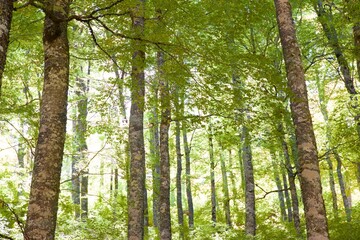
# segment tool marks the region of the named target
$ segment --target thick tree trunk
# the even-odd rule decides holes
[[[223,188],[223,192],[224,198],[223,202],[224,206],[224,211],[226,219],[226,223],[229,228],[232,228],[231,214],[230,207],[230,198],[229,194],[228,183],[227,170],[224,158],[223,152],[221,152],[220,155],[220,160],[222,176]]]
[[[45,60],[44,71],[44,84],[40,112],[40,129],[35,154],[35,159],[31,185],[30,196],[25,231],[25,238],[42,240],[55,238],[55,232],[57,215],[61,170],[66,129],[67,111],[67,98],[69,79],[69,47],[67,35],[67,17],[69,10],[70,0],[56,0],[49,2],[45,2],[46,16],[45,14],[43,40]]]
[[[177,165],[176,182],[177,196],[176,194],[177,202],[178,223],[180,227],[180,237],[183,238],[183,224],[184,226],[183,220],[183,216],[182,195],[182,177],[181,179],[182,171],[182,163],[181,142],[180,141],[181,135],[180,121],[176,121],[176,145]]]
[[[212,127],[210,122],[209,129],[209,147],[210,167],[210,172],[211,192],[211,219],[214,225],[215,225],[217,221],[216,212],[216,195],[215,176],[215,162],[214,155],[213,142]]]
[[[142,41],[138,40],[133,40],[132,44],[133,48],[131,80],[131,106],[129,124],[129,137],[130,159],[128,190],[128,240],[140,240],[144,238],[144,207],[145,175],[145,157],[143,123],[144,112],[145,82],[144,70],[145,64],[145,47]],[[132,10],[132,28],[136,36],[140,37],[143,35],[144,27],[144,0],[138,0],[136,6]]]
[[[182,128],[183,140],[185,156],[186,164],[186,190],[188,209],[188,214],[189,220],[188,225],[189,223],[189,228],[193,228],[194,226],[194,211],[192,194],[191,183],[191,168],[190,153],[190,149],[187,138],[187,131],[186,126],[184,121],[182,124]],[[182,105],[184,105],[183,102]]]
[[[292,18],[291,7],[288,0],[274,0],[275,4],[278,24],[283,52],[286,68],[289,88],[291,91],[291,108],[292,116],[295,128],[296,140],[299,158],[300,172],[300,181],[303,199],[306,222],[307,234],[309,240],[314,240],[329,239],[326,214],[322,192],[319,164],[317,156],[317,148],[313,129],[311,116],[308,104],[307,92],[304,73],[301,60],[300,51],[297,42],[294,24]]]
[[[340,156],[336,150],[333,150],[333,153],[337,162],[337,170],[336,170],[340,187],[342,197],[346,215],[347,222],[350,222],[351,220],[351,209],[350,198],[347,196],[346,191],[346,186],[341,169],[342,167],[342,162]]]
[[[270,154],[271,154],[272,162],[274,177],[278,192],[279,203],[281,215],[281,219],[284,221],[288,220],[288,217],[286,212],[284,196],[283,188],[280,177],[279,176],[279,171],[277,165],[277,160],[275,155],[276,154],[271,151]]]
[[[160,74],[160,94],[161,112],[160,135],[160,191],[159,200],[160,208],[159,217],[160,239],[165,240],[171,239],[171,227],[170,204],[170,169],[169,146],[168,144],[169,140],[169,130],[171,117],[170,104],[170,97],[169,90],[168,81],[163,79],[163,74]],[[158,61],[164,61],[164,57],[162,52],[158,52],[159,56],[158,57]],[[163,66],[163,63],[161,64],[158,63],[158,66]],[[160,73],[163,71],[160,67]]]
[[[7,49],[8,49],[10,32],[12,18],[13,12],[13,0],[4,0],[0,1],[0,54],[0,95],[1,97],[2,81],[3,75],[6,63]]]
[[[246,211],[245,216],[245,231],[246,235],[255,236],[256,232],[256,228],[255,193],[255,187],[253,167],[252,161],[251,142],[249,133],[247,127],[243,125],[242,134],[243,144],[242,151],[242,155],[244,167],[245,189],[245,207]]]

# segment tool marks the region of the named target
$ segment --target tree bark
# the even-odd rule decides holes
[[[279,131],[281,132],[280,139],[284,156],[285,161],[285,165],[287,172],[289,183],[291,198],[293,214],[294,225],[297,235],[300,236],[302,235],[301,230],[300,221],[299,208],[299,204],[298,199],[297,190],[295,182],[295,175],[293,171],[293,168],[291,164],[289,152],[288,145],[284,138],[283,124],[279,124]]]
[[[223,192],[224,198],[223,202],[224,206],[224,211],[226,219],[226,223],[229,228],[232,228],[231,214],[230,207],[230,199],[228,185],[227,170],[224,158],[223,152],[221,152],[220,155],[220,160],[222,176],[223,188]]]
[[[297,42],[294,24],[292,19],[291,6],[288,0],[274,0],[276,9],[277,20],[279,29],[288,80],[288,86],[291,91],[291,109],[293,121],[295,128],[296,140],[299,158],[300,176],[300,183],[302,192],[306,222],[307,236],[309,240],[314,240],[329,239],[328,228],[326,214],[322,192],[319,164],[317,156],[317,148],[313,129],[311,116],[308,104],[307,92],[304,73],[301,60],[300,51]]]
[[[280,177],[279,176],[279,172],[276,161],[277,162],[275,153],[271,150],[270,153],[272,160],[273,170],[275,182],[278,190],[278,194],[280,210],[281,214],[281,219],[284,221],[288,220],[288,217],[286,211],[285,205],[283,188]],[[284,188],[285,190],[285,187]]]
[[[183,140],[185,156],[186,164],[186,190],[188,209],[188,214],[189,220],[188,225],[189,223],[189,228],[193,228],[194,226],[194,211],[192,194],[191,183],[191,168],[190,149],[187,137],[187,131],[186,127],[185,122],[182,122],[182,128]],[[183,107],[184,103],[182,103]]]
[[[69,46],[67,34],[67,20],[70,2],[69,0],[55,0],[53,1],[46,1],[44,6],[46,10],[44,25],[43,42],[45,59],[44,70],[44,84],[40,112],[40,127],[38,139],[35,152],[35,159],[30,192],[30,196],[24,236],[29,239],[55,239],[55,232],[57,215],[61,170],[66,130],[67,110],[67,97],[69,81]]]
[[[171,239],[171,227],[170,204],[170,169],[169,146],[168,144],[169,140],[169,130],[171,117],[170,104],[170,98],[168,81],[165,80],[163,74],[160,74],[160,94],[161,112],[160,135],[160,193],[159,198],[160,210],[159,217],[160,239],[165,240]],[[158,52],[159,56],[158,57],[158,61],[164,62],[164,57],[162,52]],[[158,66],[163,66],[163,63],[161,64],[158,63]],[[160,67],[160,73],[163,71]]]
[[[246,211],[245,216],[245,231],[246,235],[255,236],[256,232],[256,217],[255,194],[255,188],[253,168],[252,160],[251,143],[249,132],[247,127],[243,125],[242,132],[242,138],[243,142],[242,151],[242,155],[244,167],[245,189],[245,207]]]
[[[181,179],[182,171],[182,158],[180,136],[181,135],[180,122],[176,120],[176,145],[177,165],[176,181],[177,197],[176,195],[177,201],[177,202],[178,223],[180,227],[180,238],[183,238],[183,215],[182,194],[182,177]]]
[[[144,137],[144,127],[143,129],[145,86],[145,76],[144,72],[145,64],[145,48],[144,43],[140,40],[133,40],[132,42],[133,52],[132,59],[131,82],[131,104],[129,124],[129,137],[130,159],[128,195],[128,240],[140,240],[144,238],[144,209],[145,173],[145,160]],[[138,0],[136,6],[131,10],[132,27],[135,36],[140,37],[143,35],[144,29],[144,10],[145,4],[144,0]]]
[[[340,156],[336,150],[333,150],[333,153],[337,162],[337,170],[336,170],[340,187],[342,197],[346,215],[346,219],[348,223],[349,222],[351,221],[351,209],[350,198],[347,196],[346,191],[346,186],[341,169],[342,167],[342,162]]]
[[[7,49],[8,49],[10,32],[12,18],[13,12],[13,0],[2,0],[0,3],[0,56],[0,95],[1,97],[2,83],[3,75],[6,63]]]
[[[214,225],[215,225],[217,221],[216,212],[216,195],[215,176],[215,162],[214,158],[213,141],[212,126],[210,122],[209,127],[209,137],[208,135],[209,141],[209,147],[210,167],[210,171],[211,191],[211,219]]]

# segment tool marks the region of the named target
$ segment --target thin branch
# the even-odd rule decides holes
[[[262,190],[265,194],[261,197],[256,199],[257,200],[263,199],[268,195],[272,193],[276,193],[290,190],[290,188],[283,189],[277,190],[267,191],[265,190],[257,184],[255,184],[256,186]]]
[[[18,215],[12,207],[10,207],[10,205],[6,202],[4,200],[0,199],[0,203],[1,205],[5,205],[6,208],[11,212],[14,217],[17,224],[24,237],[24,239],[28,239],[25,235],[25,233],[23,225],[24,225],[22,221],[20,219]],[[13,238],[9,238],[7,239],[11,239]]]

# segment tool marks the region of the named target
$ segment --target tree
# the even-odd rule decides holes
[[[6,63],[7,49],[8,49],[10,33],[11,24],[13,12],[13,0],[5,0],[0,2],[0,21],[3,25],[0,25],[0,93],[1,95],[2,80],[5,67]]]
[[[67,34],[68,18],[69,7],[71,1],[67,0],[56,0],[52,1],[46,1],[43,9],[45,13],[43,41],[45,61],[44,70],[44,81],[40,113],[40,128],[35,153],[35,158],[31,186],[29,203],[25,230],[24,234],[25,238],[34,239],[55,239],[55,232],[57,215],[61,170],[66,129],[67,111],[67,99],[69,76],[69,46]]]
[[[308,239],[329,239],[326,213],[322,194],[322,190],[316,143],[312,123],[311,115],[309,110],[307,92],[299,47],[297,43],[295,29],[292,19],[291,5],[288,0],[274,0],[278,25],[285,63],[288,82],[288,86],[291,92],[290,100],[292,116],[295,129],[297,147],[299,159],[300,171],[300,181],[305,211],[306,225]]]
[[[144,237],[144,209],[145,173],[145,154],[143,129],[145,86],[145,76],[144,72],[145,64],[145,48],[144,43],[140,40],[136,39],[132,41],[133,53],[132,57],[131,84],[131,104],[129,126],[129,132],[130,162],[130,171],[128,193],[128,240],[143,239]],[[132,29],[136,37],[141,37],[144,33],[144,0],[138,0],[135,7],[133,7],[131,11]]]

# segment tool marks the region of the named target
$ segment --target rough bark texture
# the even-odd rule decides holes
[[[336,160],[337,162],[337,170],[336,170],[340,187],[342,197],[346,215],[346,219],[348,223],[349,222],[351,221],[351,209],[350,198],[347,196],[346,191],[347,188],[346,187],[345,181],[341,170],[342,166],[342,162],[340,156],[336,150],[333,151]]]
[[[217,219],[216,216],[216,195],[215,176],[215,164],[214,155],[213,144],[212,127],[210,123],[209,130],[209,147],[210,167],[210,171],[211,191],[211,219],[214,225],[215,224],[216,224]]]
[[[311,115],[309,110],[306,85],[300,54],[300,50],[297,43],[294,24],[292,18],[291,7],[288,0],[274,0],[275,4],[278,24],[288,80],[288,85],[291,92],[291,109],[293,121],[294,122],[300,169],[300,182],[302,193],[306,223],[307,234],[308,240],[316,240],[329,239],[326,213],[323,199],[319,165],[317,155],[317,148],[312,123]]]
[[[170,204],[170,168],[169,145],[168,146],[169,138],[169,130],[171,117],[170,104],[170,99],[168,82],[161,77],[160,80],[160,94],[161,112],[160,135],[160,192],[159,201],[160,207],[159,218],[160,240],[166,240],[171,239],[171,227]],[[162,55],[158,57],[158,61],[164,61],[163,57],[163,53],[157,53]],[[162,66],[164,64],[158,64],[158,66]]]
[[[128,196],[128,240],[134,240],[143,239],[144,235],[144,207],[145,175],[145,160],[144,137],[143,128],[144,108],[145,86],[144,76],[145,58],[145,51],[143,42],[139,40],[133,40],[132,44],[133,48],[131,80],[131,106],[129,124],[129,138],[130,158]],[[144,29],[144,0],[138,0],[136,7],[132,11],[132,26],[135,36],[142,36]]]
[[[177,196],[176,194],[177,202],[178,223],[180,226],[180,235],[183,236],[183,216],[182,195],[182,177],[181,179],[182,171],[182,161],[181,144],[180,140],[181,134],[180,122],[176,120],[176,147],[177,163],[176,184]]]
[[[29,239],[54,239],[56,224],[61,170],[66,129],[67,111],[67,99],[69,76],[69,47],[67,35],[67,18],[70,0],[54,0],[45,2],[46,13],[44,25],[43,42],[45,59],[44,72],[44,82],[42,98],[40,110],[40,127],[38,139],[35,152],[35,158],[31,186],[29,203],[25,231],[25,237]]]
[[[184,122],[183,121],[182,126],[183,141],[186,163],[186,190],[188,209],[188,215],[189,219],[188,220],[189,228],[193,228],[194,226],[194,211],[192,194],[191,183],[191,164],[190,153],[190,149],[187,138],[187,130]],[[184,105],[182,102],[182,106]]]
[[[245,211],[246,209],[245,218],[245,231],[246,235],[255,236],[256,232],[256,228],[255,195],[255,191],[254,174],[253,170],[252,157],[250,137],[247,127],[243,125],[242,134],[243,144],[242,151],[242,155],[244,167],[245,189]]]
[[[10,32],[12,16],[13,12],[13,0],[4,0],[0,1],[0,94],[1,96],[2,83],[3,73],[5,68],[6,62],[7,48],[8,50]]]
[[[224,206],[224,210],[226,221],[227,226],[231,228],[232,226],[231,216],[230,205],[230,199],[228,185],[227,170],[223,153],[221,151],[220,156],[220,160],[222,176],[223,188],[223,193],[224,197],[223,202]]]

